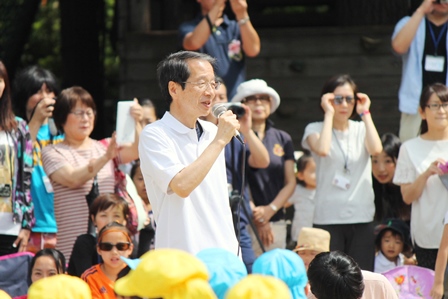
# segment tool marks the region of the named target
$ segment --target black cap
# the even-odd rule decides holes
[[[375,234],[376,236],[375,243],[380,249],[382,232],[386,230],[391,230],[401,235],[404,244],[403,248],[405,252],[412,250],[412,245],[410,235],[410,230],[408,225],[403,221],[399,219],[393,218],[389,218],[383,220],[381,224],[377,225],[375,228]]]

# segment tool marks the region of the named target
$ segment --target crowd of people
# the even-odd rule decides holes
[[[447,41],[448,5],[425,0],[411,16],[399,21],[392,36],[392,47],[403,59],[403,75],[398,97],[401,119],[398,137],[395,133],[378,134],[370,108],[376,101],[358,89],[355,80],[348,74],[332,75],[323,85],[319,104],[323,113],[322,120],[308,124],[301,136],[301,148],[294,148],[291,135],[275,127],[270,117],[281,104],[281,94],[261,78],[245,80],[245,59],[260,53],[260,39],[250,21],[246,0],[198,0],[202,12],[197,18],[179,26],[179,40],[185,50],[167,55],[157,66],[157,76],[162,98],[170,107],[159,120],[151,99],[135,99],[128,113],[135,123],[134,142],[118,145],[116,134],[102,140],[91,139],[97,115],[95,101],[86,89],[74,86],[60,90],[55,75],[37,65],[24,68],[11,83],[5,66],[0,62],[0,255],[13,258],[22,252],[32,252],[27,279],[29,287],[28,298],[48,298],[47,294],[69,293],[75,298],[311,298],[324,299],[397,298],[397,291],[383,274],[402,266],[416,266],[435,270],[434,283],[428,286],[428,298],[441,299],[444,292],[444,278],[448,256],[448,132]],[[294,214],[289,235],[284,210],[294,206]],[[1,296],[19,297],[12,284]],[[230,20],[223,12],[228,3],[237,20]],[[288,248],[288,234],[294,245]]]

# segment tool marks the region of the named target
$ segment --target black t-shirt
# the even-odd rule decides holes
[[[422,77],[423,83],[422,87],[423,89],[428,85],[439,82],[440,83],[446,84],[447,60],[447,51],[446,44],[447,28],[446,24],[440,25],[442,26],[437,26],[430,22],[431,21],[426,20],[426,27],[425,42],[424,53],[422,61],[423,71],[423,75]],[[443,72],[439,72],[427,71],[425,69],[426,55],[433,55],[440,56],[444,57],[445,63]],[[440,41],[438,42],[437,49],[435,44],[439,39],[440,37]]]
[[[98,264],[100,260],[96,250],[96,238],[89,234],[85,234],[78,236],[75,242],[69,262],[69,265],[67,271],[68,274],[74,276],[81,277],[82,273],[94,265]]]

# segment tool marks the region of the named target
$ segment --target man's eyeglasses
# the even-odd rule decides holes
[[[89,120],[90,119],[94,117],[96,113],[91,109],[87,109],[89,110],[76,110],[69,113],[71,113],[75,115],[78,119],[83,119],[85,114]]]
[[[258,96],[249,96],[245,98],[244,99],[243,103],[254,103],[258,100],[260,100],[262,102],[270,102],[270,97],[267,95],[262,95]]]
[[[186,82],[181,82],[186,84],[188,84],[186,83],[196,85],[199,89],[204,90],[209,86],[213,89],[216,90],[218,90],[221,84],[221,82],[212,81],[208,82],[204,81],[193,82],[185,81]]]
[[[447,113],[448,111],[448,102],[444,102],[442,103],[432,103],[425,106],[427,107],[431,110],[435,112],[439,110],[441,106]]]
[[[344,96],[346,97],[339,95],[335,95],[334,98],[334,103],[335,105],[339,105],[343,103],[344,100],[344,98],[347,104],[351,104],[353,103],[355,98],[352,96]]]
[[[110,251],[114,248],[112,247],[116,247],[118,251],[125,251],[129,249],[130,247],[130,243],[128,242],[121,242],[114,244],[106,242],[100,242],[98,246],[100,250],[105,251]]]

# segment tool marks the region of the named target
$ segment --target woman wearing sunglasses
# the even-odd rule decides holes
[[[324,112],[324,121],[311,123],[307,125],[302,141],[302,146],[312,152],[316,165],[316,177],[317,185],[315,199],[315,210],[313,226],[326,230],[331,233],[330,251],[339,250],[351,255],[362,269],[372,271],[374,263],[373,221],[375,210],[371,171],[370,155],[379,155],[382,151],[382,144],[369,111],[371,102],[366,94],[358,93],[356,84],[349,75],[339,75],[328,80],[324,85],[321,96],[321,106]],[[350,119],[357,113],[362,121],[354,121]]]
[[[90,286],[93,299],[115,299],[114,284],[121,270],[127,266],[121,258],[121,256],[128,257],[132,253],[133,247],[130,234],[126,227],[116,222],[111,222],[102,228],[99,233],[97,245],[97,252],[101,257],[103,262],[93,266],[84,272],[81,277]]]

